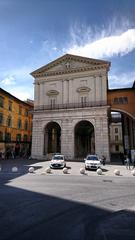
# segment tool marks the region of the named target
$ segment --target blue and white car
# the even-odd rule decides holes
[[[102,166],[100,158],[96,155],[86,155],[88,156],[84,159],[85,163],[85,169],[88,170],[86,169],[91,169],[98,170],[96,169],[101,168],[101,164]]]
[[[52,158],[50,163],[50,167],[53,168],[62,168],[66,167],[66,164],[64,155],[59,154],[55,154]]]

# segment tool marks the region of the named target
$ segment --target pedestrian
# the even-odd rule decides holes
[[[135,152],[133,155],[133,168],[131,169],[134,169],[135,167]]]
[[[104,167],[106,163],[106,158],[103,154],[102,157],[102,163]]]
[[[127,155],[125,162],[126,164],[126,168],[130,170],[130,162],[131,164],[130,159]]]

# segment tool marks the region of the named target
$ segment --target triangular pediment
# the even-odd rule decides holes
[[[38,69],[31,73],[31,75],[35,77],[42,76],[56,75],[76,72],[80,71],[84,71],[97,69],[102,68],[106,68],[108,69],[110,65],[110,62],[102,60],[95,59],[78,56],[69,54],[67,54],[63,56]]]

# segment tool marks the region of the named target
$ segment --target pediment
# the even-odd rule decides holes
[[[95,59],[78,56],[74,55],[67,54],[63,56],[38,69],[31,73],[32,76],[35,77],[46,76],[53,75],[57,75],[61,74],[70,73],[81,71],[94,70],[92,69],[106,68],[108,71],[110,64],[110,62],[102,60]]]

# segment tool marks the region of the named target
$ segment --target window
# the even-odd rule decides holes
[[[1,95],[0,98],[0,107],[2,107],[3,109],[4,103],[4,99]]]
[[[11,141],[11,133],[7,133],[9,132],[5,133],[5,141]]]
[[[25,116],[28,116],[28,111],[29,110],[25,109]]]
[[[127,104],[128,102],[128,98],[126,97],[121,97],[117,98],[114,98],[113,101],[114,104]]]
[[[28,121],[26,119],[24,125],[24,130],[28,131],[26,130],[28,130]]]
[[[118,135],[115,136],[115,141],[118,141]]]
[[[51,98],[50,100],[51,106],[51,108],[55,108],[56,100],[55,98]]]
[[[18,119],[18,129],[21,129],[22,127],[22,123],[21,119]]]
[[[11,127],[12,125],[12,118],[9,116],[7,119],[7,127]]]
[[[4,123],[3,122],[3,113],[0,113],[0,124]]]
[[[20,142],[21,140],[21,134],[17,134],[16,137],[16,141]]]
[[[0,131],[0,141],[4,140],[3,139],[3,132]]]
[[[81,99],[81,103],[84,107],[86,105],[87,101],[87,96],[81,96],[80,101]]]
[[[118,133],[118,128],[115,128],[115,133]]]
[[[22,108],[23,107],[19,106],[19,115],[23,114],[22,113]]]
[[[12,111],[12,102],[10,100],[9,103],[8,110],[11,111]]]

